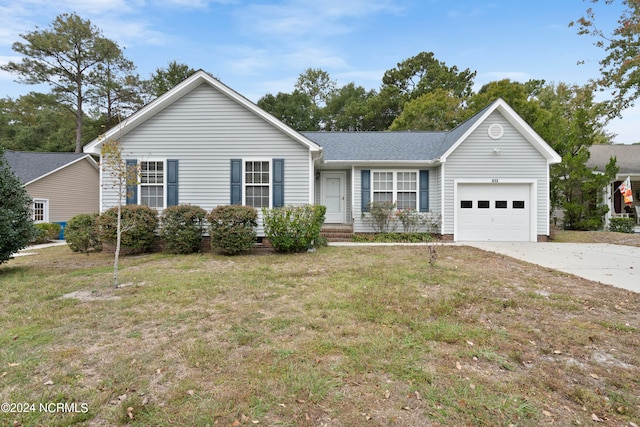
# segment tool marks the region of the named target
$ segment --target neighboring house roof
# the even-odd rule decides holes
[[[97,170],[97,163],[89,154],[79,153],[53,152],[19,152],[5,149],[4,156],[16,176],[23,185],[27,185],[72,164],[85,159],[89,160]]]
[[[199,70],[188,78],[132,115],[120,124],[112,128],[103,135],[84,146],[84,153],[100,154],[102,142],[121,138],[141,124],[202,84],[208,84],[223,94],[265,121],[308,148],[312,152],[321,152],[321,148],[316,144],[280,121],[237,92],[227,86],[204,71]]]
[[[590,158],[587,163],[587,167],[594,168],[601,172],[605,171],[606,166],[612,157],[616,157],[616,163],[619,168],[618,175],[640,174],[640,145],[632,145],[616,144],[614,145],[593,145],[589,148],[590,154]]]
[[[558,163],[562,160],[557,153],[501,98],[486,107],[471,118],[449,132],[302,132],[306,137],[323,147],[323,159],[328,162],[347,162],[351,161],[370,162],[397,162],[401,161],[416,162],[445,162],[448,156],[491,114],[496,110],[500,111],[511,124],[551,163]]]

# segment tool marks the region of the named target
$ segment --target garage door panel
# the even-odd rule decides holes
[[[531,202],[531,186],[527,184],[458,184],[457,215],[457,233],[456,240],[461,241],[529,241],[532,217],[530,210]]]

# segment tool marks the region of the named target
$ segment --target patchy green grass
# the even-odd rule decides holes
[[[122,258],[120,275],[123,286],[115,290],[111,285],[111,257],[107,254],[78,255],[63,247],[41,250],[39,255],[18,258],[0,266],[0,402],[35,404],[35,410],[0,413],[0,425],[94,426],[201,425],[351,426],[460,425],[587,425],[598,419],[609,425],[633,425],[640,417],[640,295],[466,247],[439,245],[436,265],[432,266],[426,247],[329,247],[310,254],[278,255],[269,252],[228,258],[210,253],[183,256],[156,254]],[[53,412],[39,411],[41,403],[46,408],[64,408]]]

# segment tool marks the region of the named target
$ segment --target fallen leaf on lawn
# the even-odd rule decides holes
[[[50,386],[54,384],[52,380],[49,380],[45,382],[44,385]]]
[[[554,350],[554,351],[553,353],[557,355],[561,354],[563,353],[559,350]]]
[[[240,421],[236,419],[232,424],[232,426],[236,427],[241,425],[241,422]]]
[[[456,362],[456,368],[459,370],[463,369],[462,368],[461,364],[458,362]]]
[[[598,417],[595,413],[592,413],[591,416],[592,420],[596,422],[602,422],[603,420]]]
[[[8,363],[8,364],[9,367],[13,367],[20,366],[20,363]]]
[[[474,346],[474,343],[471,341],[466,341],[466,343],[470,346]]]
[[[123,401],[127,399],[127,394],[123,394],[121,395],[117,398],[121,401]]]
[[[149,400],[147,396],[145,396],[142,401],[142,404],[143,406],[148,404]]]
[[[284,403],[281,403],[277,405],[281,407],[283,408],[286,408],[286,405]]]
[[[310,417],[307,412],[306,414],[305,412],[305,417],[306,421],[310,421]]]
[[[418,391],[414,391],[416,392],[414,393],[417,400],[422,400],[422,398],[419,392]]]
[[[550,417],[553,415],[548,411],[544,410],[542,411],[543,415],[544,415],[548,417]]]
[[[410,407],[406,406],[401,408],[404,410],[409,411],[412,409]]]
[[[133,411],[133,407],[128,407],[127,410],[127,414],[129,418],[129,419],[133,419],[134,418]]]
[[[187,393],[188,395],[193,396],[194,394],[194,390],[188,390]]]
[[[595,379],[599,379],[599,376],[595,374],[591,373],[593,374],[590,374],[591,377]]]
[[[390,397],[390,392],[389,390],[385,390],[385,395],[384,393],[385,399],[389,399]]]
[[[307,401],[300,399],[296,399],[296,402],[300,404],[304,403]]]

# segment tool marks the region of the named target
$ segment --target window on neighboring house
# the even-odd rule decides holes
[[[377,172],[373,171],[373,202],[391,202],[396,201],[398,209],[417,209],[417,172]]]
[[[271,180],[270,175],[270,161],[245,161],[245,205],[254,207],[255,208],[269,207],[270,203],[270,184]]]
[[[160,209],[164,209],[164,196],[165,192],[164,187],[165,182],[164,165],[164,161],[142,161],[140,164],[140,203],[148,206],[152,208]]]
[[[37,223],[42,222],[48,222],[48,201],[40,199],[34,199],[32,207],[32,215],[33,221]]]

